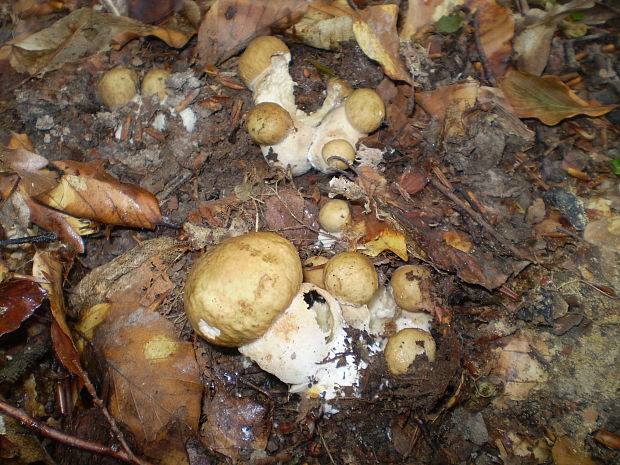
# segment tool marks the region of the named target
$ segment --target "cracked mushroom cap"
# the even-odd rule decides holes
[[[391,284],[394,298],[398,306],[403,309],[409,311],[413,311],[420,310],[426,307],[431,297],[428,280],[430,276],[429,270],[422,266],[416,265],[404,265],[395,270],[391,279]]]
[[[278,54],[290,54],[290,51],[284,42],[277,38],[272,36],[262,36],[252,40],[240,58],[238,64],[238,72],[239,76],[248,87],[252,89],[252,84],[271,64],[271,56]]]
[[[248,116],[247,129],[250,136],[254,140],[261,146],[278,144],[290,133],[294,126],[293,121],[289,113],[282,107],[276,103],[266,102],[257,105],[251,110]]]
[[[418,356],[425,354],[430,362],[435,361],[436,345],[432,336],[429,332],[419,329],[408,329],[402,330],[390,337],[384,350],[385,359],[389,370],[392,374],[399,375],[405,374],[410,366]]]
[[[187,316],[194,329],[202,336],[216,345],[233,347],[252,342],[264,334],[273,322],[288,308],[301,286],[303,273],[300,259],[294,246],[288,241],[275,233],[265,232],[255,232],[225,240],[197,260],[192,269],[185,286],[184,304]]]
[[[366,88],[362,88],[354,90],[345,102],[345,109],[347,117],[352,126],[361,132],[368,134],[379,128],[385,116],[385,105],[382,99],[374,90]]]
[[[375,292],[378,288],[378,275],[372,262],[365,256],[356,252],[344,252],[334,256],[326,263],[324,271],[324,278],[325,288],[335,297],[344,302],[359,306],[369,302]]]

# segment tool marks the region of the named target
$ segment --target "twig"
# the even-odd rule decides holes
[[[486,75],[488,81],[494,86],[496,86],[497,82],[496,76],[491,68],[486,55],[484,51],[480,35],[480,25],[479,16],[480,10],[477,10],[474,14],[474,23],[473,27],[474,31],[474,38],[475,42],[478,52],[479,58]]]
[[[119,11],[111,0],[100,0],[104,7],[105,7],[113,14],[117,16],[121,16],[120,12]]]
[[[110,456],[122,461],[139,465],[151,465],[150,463],[136,457],[132,457],[123,450],[117,451],[114,446],[107,446],[103,444],[75,437],[54,428],[52,428],[38,421],[31,417],[23,411],[12,406],[0,400],[0,411],[18,420],[22,425],[39,433],[44,436],[69,446],[92,452]]]
[[[531,261],[535,261],[533,259],[525,255],[525,253],[519,250],[502,236],[479,214],[454,194],[451,190],[447,188],[439,181],[435,178],[431,178],[431,183],[447,197],[453,201],[457,205],[459,209],[463,210],[468,214],[481,226],[502,245],[510,251],[512,252],[515,257]]]
[[[332,465],[336,465],[333,457],[327,445],[319,425],[317,425],[317,430],[323,446],[325,449]]]
[[[4,246],[22,244],[28,244],[50,242],[54,242],[58,240],[57,234],[52,232],[41,235],[23,237],[19,238],[0,240],[0,246]]]

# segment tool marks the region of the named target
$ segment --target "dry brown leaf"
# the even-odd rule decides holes
[[[42,303],[48,292],[37,283],[28,279],[20,279],[6,282],[0,284],[0,318],[0,336],[15,330],[21,326],[22,322],[29,318]]]
[[[559,437],[556,441],[552,448],[552,453],[554,465],[595,465],[595,462],[589,457],[586,454],[581,448],[565,437]]]
[[[81,8],[60,19],[50,27],[17,41],[11,43],[12,47],[10,63],[17,72],[26,72],[32,75],[41,75],[61,67],[66,63],[75,62],[111,48],[115,36],[121,34],[128,33],[135,37],[152,35],[158,37],[172,47],[179,48],[185,45],[194,32],[181,31],[143,24],[133,19],[95,11],[89,8]]]
[[[443,236],[446,243],[452,247],[466,253],[468,253],[472,251],[474,247],[473,243],[471,241],[471,237],[466,233],[461,231],[453,230],[445,232]]]
[[[289,30],[295,37],[301,39],[304,43],[317,48],[329,50],[340,50],[340,43],[354,39],[353,30],[353,21],[354,11],[344,2],[328,2],[319,0],[310,3],[308,10],[302,19]]]
[[[403,23],[400,34],[401,41],[409,40],[426,25],[433,24],[443,16],[448,15],[455,9],[464,3],[464,0],[410,0],[408,3],[408,8]]]
[[[561,120],[581,114],[585,114],[592,117],[600,116],[612,110],[617,105],[607,105],[601,106],[591,105],[577,96],[571,89],[558,78],[554,76],[539,77],[535,75],[518,71],[510,71],[499,85],[514,109],[515,114],[520,118],[536,118],[548,125],[557,125]]]
[[[154,229],[156,225],[161,224],[163,220],[156,197],[144,189],[132,184],[122,183],[111,177],[95,178],[65,174],[61,177],[58,185],[51,190],[37,196],[36,200],[50,207],[80,218],[87,218],[102,223],[131,227]]]
[[[297,22],[304,14],[308,7],[307,2],[300,0],[271,0],[267,2],[259,2],[252,0],[217,0],[211,7],[205,16],[198,31],[198,42],[196,47],[201,65],[217,65],[242,50],[253,38],[269,32],[271,27],[282,22],[290,22],[289,26]]]
[[[7,148],[0,148],[0,166],[3,170],[18,171],[36,171],[45,167],[48,163],[47,159],[35,153],[29,149],[22,147],[11,147]]]
[[[509,59],[512,52],[512,42],[515,32],[515,22],[511,10],[495,2],[495,0],[469,0],[465,3],[469,9],[478,11],[479,31],[481,45],[489,65],[496,78],[500,78],[504,76],[508,67]]]
[[[396,4],[371,6],[359,11],[353,24],[353,32],[360,47],[368,57],[380,63],[384,71],[391,79],[403,81],[412,84],[410,75],[400,55],[400,42],[396,28],[399,8]]]
[[[405,236],[400,232],[389,228],[383,230],[373,239],[364,243],[365,250],[360,250],[365,254],[374,257],[387,250],[392,252],[405,262],[409,261],[408,260],[407,245]]]
[[[31,152],[34,152],[35,150],[29,137],[27,134],[19,134],[11,131],[11,137],[9,142],[6,146],[10,149],[22,148]]]

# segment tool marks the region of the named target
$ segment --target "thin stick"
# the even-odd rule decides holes
[[[107,446],[103,444],[75,437],[54,428],[52,428],[38,421],[31,417],[23,411],[12,406],[0,400],[0,411],[18,420],[22,425],[39,433],[46,437],[75,448],[110,456],[122,461],[139,465],[151,465],[150,463],[143,460],[130,457],[124,450],[117,451],[113,446]]]
[[[493,237],[502,245],[510,251],[512,252],[515,257],[531,261],[534,261],[525,255],[525,253],[519,250],[496,231],[483,217],[455,195],[452,191],[447,188],[439,181],[435,178],[431,178],[431,183],[447,197],[453,201],[461,210],[463,210],[468,214]]]
[[[335,465],[335,462],[323,436],[320,426],[317,425],[317,428],[322,444],[326,451],[329,457],[330,461],[332,465]]]
[[[474,15],[474,38],[475,42],[478,52],[480,61],[483,67],[488,81],[494,86],[496,86],[497,82],[496,76],[491,68],[486,55],[484,51],[480,35],[480,27],[479,14],[480,10],[477,10]]]

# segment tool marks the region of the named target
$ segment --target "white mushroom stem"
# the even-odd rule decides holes
[[[261,150],[265,158],[270,165],[279,167],[285,169],[290,166],[291,172],[294,177],[306,173],[311,167],[309,161],[306,155],[307,147],[311,142],[314,134],[313,129],[293,119],[294,127],[284,139],[278,143],[273,145],[261,145]]]
[[[322,152],[323,146],[331,140],[344,139],[354,147],[360,138],[367,136],[367,134],[360,131],[352,126],[347,117],[344,105],[341,105],[330,112],[316,129],[312,143],[308,151],[308,158],[311,164],[314,168],[323,172],[330,172],[334,169],[329,166],[322,156]]]

